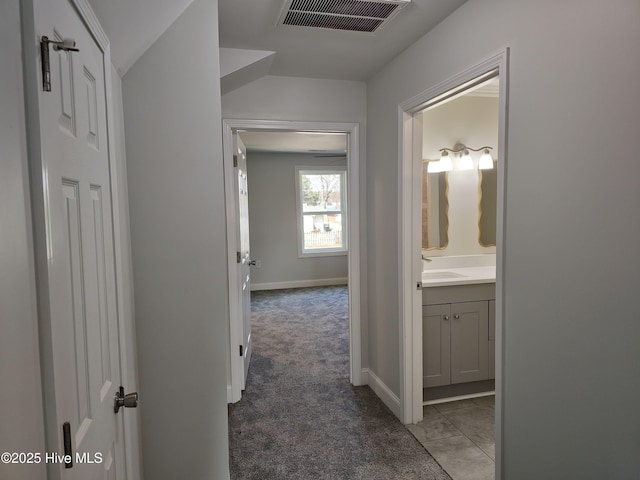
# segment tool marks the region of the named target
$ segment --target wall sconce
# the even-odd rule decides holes
[[[458,167],[459,170],[470,170],[474,168],[470,152],[483,152],[479,160],[478,169],[493,169],[493,160],[490,153],[493,147],[486,146],[476,149],[468,147],[458,141],[453,148],[441,148],[441,159],[437,162],[429,162],[428,172],[447,171],[451,171],[453,167],[449,152],[457,154],[459,158]]]

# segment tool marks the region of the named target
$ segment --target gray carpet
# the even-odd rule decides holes
[[[315,288],[252,292],[252,327],[253,351],[246,390],[241,401],[232,407],[229,420],[230,464],[232,479],[365,479],[369,480],[412,479],[451,480],[444,471],[369,388],[351,386],[348,377],[348,324],[347,309],[348,297],[346,287],[321,287]]]

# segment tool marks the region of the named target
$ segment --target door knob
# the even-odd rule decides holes
[[[114,397],[114,413],[118,413],[121,407],[130,408],[136,408],[138,405],[138,393],[136,392],[130,393],[125,395],[123,386],[120,386]]]

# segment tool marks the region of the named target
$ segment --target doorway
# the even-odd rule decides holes
[[[223,137],[225,176],[225,191],[227,206],[228,263],[230,298],[229,350],[231,354],[228,387],[228,402],[233,403],[240,400],[244,383],[242,359],[236,355],[240,339],[239,328],[242,307],[237,285],[236,251],[237,235],[235,227],[238,221],[234,206],[233,186],[235,179],[233,163],[233,137],[239,132],[254,132],[261,133],[272,132],[341,133],[347,136],[346,167],[346,202],[348,206],[348,232],[345,239],[348,246],[347,259],[347,275],[349,306],[349,372],[350,382],[354,385],[363,385],[361,362],[360,289],[359,203],[359,124],[282,121],[223,119]]]
[[[401,243],[400,247],[401,283],[401,395],[402,421],[407,424],[417,423],[423,419],[423,370],[422,277],[423,266],[422,253],[422,165],[423,127],[420,113],[429,107],[460,95],[465,91],[496,76],[500,75],[499,97],[498,147],[501,157],[497,165],[496,250],[495,319],[495,356],[496,462],[496,478],[500,478],[502,387],[502,342],[504,327],[502,316],[503,308],[503,254],[504,248],[502,235],[505,218],[505,203],[507,157],[506,144],[506,129],[508,70],[508,49],[495,56],[423,92],[400,105],[400,131],[402,135],[400,147],[401,168]],[[441,145],[448,148],[455,149],[454,145]]]

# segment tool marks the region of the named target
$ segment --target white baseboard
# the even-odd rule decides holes
[[[370,387],[389,409],[400,419],[401,417],[401,406],[399,397],[394,394],[382,381],[375,374],[375,373],[368,369],[363,369],[363,374],[368,380],[368,384]]]
[[[321,286],[346,285],[348,284],[348,278],[344,277],[345,278],[336,278],[318,279],[295,281],[263,283],[251,283],[251,291],[270,290],[296,288],[312,287]]]
[[[353,385],[358,386],[368,385],[369,379],[369,369],[367,368],[362,368],[360,374],[360,383],[357,385]]]
[[[233,403],[233,399],[232,388],[230,384],[228,384],[227,387],[227,403],[229,404]]]

